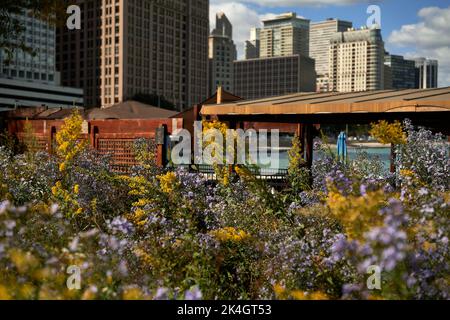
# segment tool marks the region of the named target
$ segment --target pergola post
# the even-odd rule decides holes
[[[396,167],[395,163],[396,157],[396,148],[394,144],[391,144],[390,162],[390,171],[391,173],[395,173],[396,171]]]
[[[57,131],[55,126],[51,126],[49,131],[48,140],[48,148],[49,154],[53,155],[55,152],[53,143],[54,141],[55,136]]]
[[[99,131],[97,126],[92,126],[94,125],[89,124],[89,129],[90,143],[91,147],[93,150],[97,150],[97,142],[96,135],[97,135]]]
[[[166,137],[168,132],[167,127],[166,125],[162,125],[162,126],[156,129],[155,141],[156,141],[157,148],[156,165],[159,167],[165,167],[167,163],[167,156],[166,151],[167,153]]]
[[[309,124],[305,124],[299,123],[297,128],[297,132],[296,133],[299,138],[299,140],[301,143],[301,155],[305,161],[308,168],[311,168],[313,160],[313,126]]]

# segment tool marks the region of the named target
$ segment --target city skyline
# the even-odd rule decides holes
[[[77,4],[85,11],[86,17],[80,30],[69,30],[63,26],[57,30],[57,66],[61,72],[62,84],[84,88],[88,107],[96,106],[107,107],[132,99],[137,95],[150,95],[155,94],[169,100],[177,110],[183,110],[207,98],[207,85],[208,17],[208,0],[186,1],[174,0],[154,3],[150,2],[102,2],[98,0],[78,0]]]
[[[416,55],[404,54],[388,45],[396,38],[399,45],[406,33],[411,31],[412,25],[401,27],[400,31],[386,29],[383,16],[386,7],[370,6],[365,8],[366,24],[376,23],[378,44],[372,48],[372,37],[354,37],[358,34],[372,33],[372,27],[360,26],[355,20],[335,16],[317,22],[317,15],[300,14],[297,10],[318,10],[325,14],[334,8],[332,12],[341,10],[342,6],[324,4],[320,8],[308,6],[306,1],[300,1],[300,6],[291,11],[276,14],[271,12],[285,8],[289,1],[282,1],[279,6],[269,5],[264,15],[258,15],[258,23],[247,30],[240,23],[236,26],[226,12],[227,7],[263,8],[249,0],[243,0],[239,2],[219,1],[224,6],[216,13],[216,19],[211,19],[217,0],[202,1],[202,10],[187,11],[182,8],[198,8],[181,1],[173,1],[174,7],[167,3],[150,5],[110,3],[104,4],[97,0],[79,0],[80,8],[84,14],[82,30],[72,31],[60,26],[57,30],[55,40],[55,28],[45,29],[46,24],[38,22],[36,26],[42,25],[44,29],[33,31],[34,25],[28,17],[26,38],[28,43],[42,44],[33,60],[40,60],[42,70],[24,70],[23,66],[30,65],[31,56],[15,53],[17,68],[2,67],[2,74],[9,79],[30,80],[59,84],[61,75],[61,86],[84,89],[85,104],[89,107],[97,106],[106,107],[133,99],[137,95],[154,95],[172,102],[179,111],[202,101],[213,94],[217,86],[221,86],[229,92],[234,92],[234,82],[243,75],[234,76],[233,61],[239,62],[244,58],[239,37],[242,32],[248,32],[247,50],[254,45],[259,54],[252,53],[252,59],[299,55],[315,59],[318,91],[354,91],[377,90],[390,88],[386,83],[392,82],[392,89],[398,89],[412,86],[400,83],[413,70],[399,65],[415,63],[415,87],[432,88],[444,85],[442,79],[447,77],[447,62],[445,57],[443,61],[430,54]],[[446,9],[427,7],[419,10],[421,20],[435,14],[436,19],[420,25],[422,29],[415,36],[418,45],[430,32],[429,27],[440,28],[447,15]],[[342,39],[331,56],[332,45],[337,31],[343,32]],[[429,46],[446,43],[446,37],[434,37],[428,40]],[[382,13],[373,23],[370,19],[378,8]],[[281,95],[292,90],[275,90],[272,94]],[[418,69],[422,60],[427,62],[422,72]],[[385,54],[391,56],[391,66],[388,61],[383,62]],[[263,72],[269,72],[269,65],[264,65]],[[361,5],[358,0],[353,0],[353,6]],[[30,37],[36,33],[38,38],[34,40]],[[209,35],[209,54],[206,44]],[[48,62],[49,66],[42,65],[42,61]],[[152,103],[160,106],[160,100]],[[380,5],[389,2],[381,0]],[[208,26],[213,28],[210,35]],[[241,50],[238,56],[237,47]]]
[[[382,35],[385,42],[386,50],[393,54],[402,55],[407,59],[422,57],[439,60],[439,87],[450,86],[450,37],[443,37],[439,35],[450,32],[450,24],[444,22],[450,20],[450,1],[440,1],[432,0],[413,2],[401,0],[397,1],[382,0],[374,3],[380,6],[382,23]],[[210,16],[214,16],[219,11],[223,11],[229,18],[235,29],[234,39],[238,50],[238,59],[244,58],[244,45],[250,34],[250,28],[263,26],[261,21],[289,11],[295,12],[300,16],[315,22],[323,21],[329,18],[351,21],[356,29],[364,25],[370,15],[366,13],[368,6],[373,3],[367,1],[332,1],[310,1],[306,0],[296,1],[276,1],[266,0],[262,1],[246,0],[231,1],[227,0],[210,0]],[[398,16],[398,10],[402,10],[402,15]],[[214,28],[214,22],[211,20],[211,28]]]

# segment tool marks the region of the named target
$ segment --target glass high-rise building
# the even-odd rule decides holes
[[[418,58],[414,60],[415,64],[416,76],[416,81],[415,86],[420,89],[437,88],[438,86],[438,60],[432,60],[424,58]]]
[[[32,81],[36,83],[55,85],[59,85],[59,76],[56,71],[55,50],[55,43],[56,39],[55,32],[55,27],[45,21],[35,18],[30,14],[25,14],[13,16],[25,27],[22,35],[25,45],[33,50],[33,54],[20,49],[13,50],[11,58],[4,49],[0,49],[0,77],[23,81]],[[17,39],[18,42],[23,39]]]
[[[403,56],[386,54],[385,57],[385,65],[389,67],[390,69],[392,80],[392,89],[411,89],[416,87],[415,80],[415,62],[411,60],[406,60]]]
[[[0,49],[0,107],[8,108],[35,107],[58,108],[84,107],[83,89],[60,86],[60,75],[56,70],[56,34],[54,25],[33,16],[27,11],[20,14],[16,14],[11,17],[23,26],[23,31],[20,35],[21,39],[6,39],[10,42],[19,44],[24,43],[28,50],[17,48],[9,52],[5,49]]]
[[[259,28],[252,28],[250,32],[250,39],[245,42],[245,46],[244,51],[245,49],[245,59],[252,59],[259,58],[260,56],[260,37],[261,29]]]
[[[233,29],[232,25],[224,13],[221,12],[216,15],[216,27],[212,32],[209,38],[209,52],[208,56],[209,60],[209,66],[208,73],[209,77],[208,90],[208,95],[212,96],[216,91],[219,86],[223,87],[227,92],[233,92],[233,61],[237,59],[237,51],[236,46],[233,41]]]

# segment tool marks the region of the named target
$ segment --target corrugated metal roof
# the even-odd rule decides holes
[[[301,93],[262,99],[242,101],[217,105],[212,105],[202,106],[201,115],[236,115],[269,114],[289,114],[352,113],[372,113],[395,112],[419,112],[450,111],[450,87],[431,89],[386,90],[346,93]]]

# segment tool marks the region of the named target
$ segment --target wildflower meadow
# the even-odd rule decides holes
[[[383,143],[392,143],[395,154],[395,172],[386,172],[380,162],[362,153],[353,161],[339,159],[324,142],[317,141],[315,147],[322,155],[309,170],[299,155],[300,143],[296,137],[291,152],[287,187],[274,188],[262,180],[255,178],[245,166],[216,166],[217,181],[211,181],[202,175],[183,168],[160,168],[155,165],[152,141],[140,140],[135,142],[134,152],[139,164],[127,175],[114,172],[109,156],[100,156],[86,146],[80,138],[82,118],[75,112],[65,123],[56,138],[56,152],[52,155],[33,149],[33,133],[29,132],[20,151],[5,144],[0,149],[0,299],[239,299],[248,300],[285,299],[308,300],[341,299],[449,299],[450,276],[449,235],[450,167],[449,148],[446,137],[412,125],[409,121],[391,124],[384,122],[372,125],[372,134]]]

